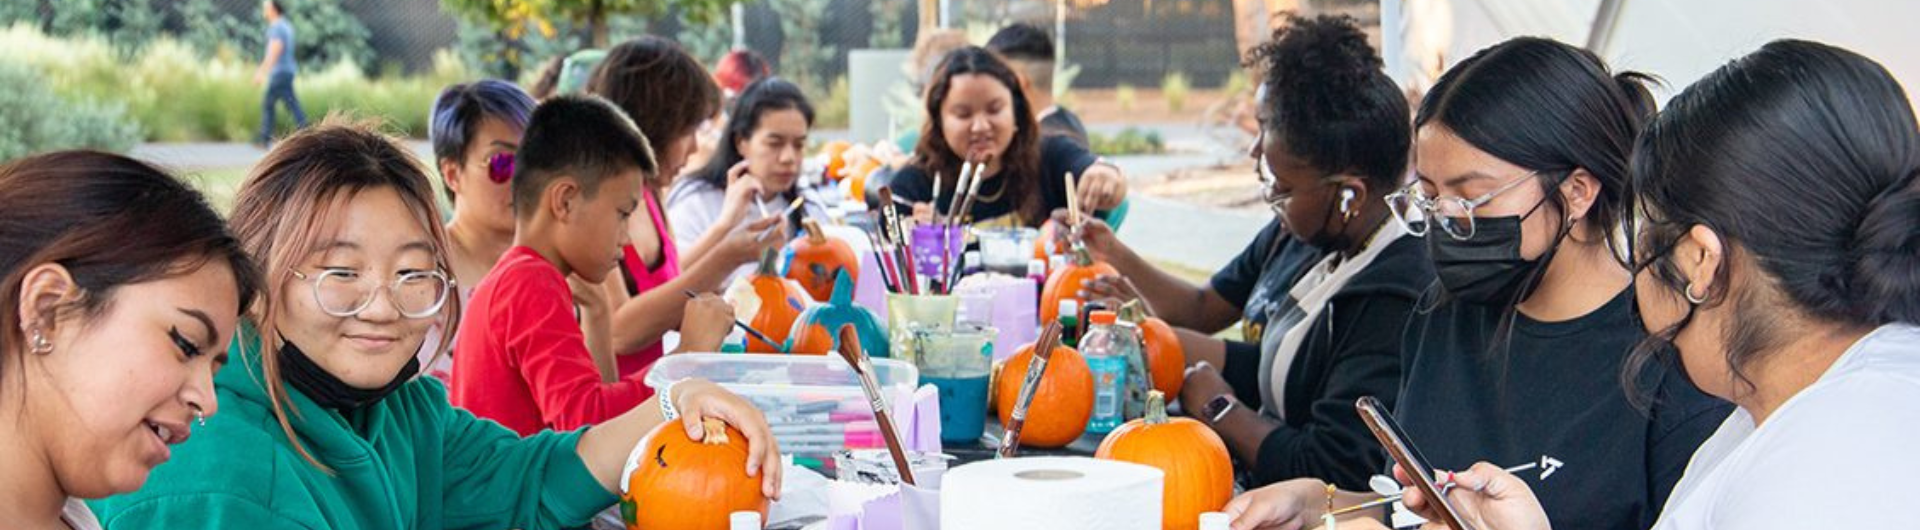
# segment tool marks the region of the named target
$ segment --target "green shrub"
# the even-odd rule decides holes
[[[832,83],[831,88],[823,97],[812,101],[817,110],[817,117],[814,125],[815,129],[844,129],[848,127],[850,122],[850,84],[848,76],[840,76]]]
[[[1170,112],[1178,114],[1183,111],[1186,100],[1191,90],[1191,85],[1187,76],[1181,72],[1171,72],[1164,77],[1161,86],[1162,94]]]
[[[26,66],[0,62],[0,123],[9,124],[0,128],[0,162],[32,154],[61,149],[88,148],[123,152],[131,148],[140,138],[140,128],[126,117],[123,105],[86,100],[68,100],[56,94],[40,75]]]
[[[253,84],[254,62],[228,49],[209,56],[180,41],[160,37],[132,57],[117,52],[105,40],[94,36],[52,38],[25,24],[0,31],[0,49],[10,50],[0,61],[25,65],[44,85],[72,100],[118,103],[145,131],[145,139],[157,141],[246,141],[252,139],[259,127],[264,86]],[[356,63],[310,64],[296,80],[296,92],[311,121],[336,111],[382,117],[399,132],[424,137],[431,102],[440,89],[451,83],[470,80],[470,73],[454,53],[444,50],[435,54],[433,69],[424,76],[368,78]],[[289,113],[281,112],[285,123],[292,123]]]
[[[1158,131],[1148,131],[1133,127],[1128,127],[1111,136],[1095,131],[1088,133],[1092,151],[1101,155],[1130,155],[1163,153],[1165,149],[1164,140]]]

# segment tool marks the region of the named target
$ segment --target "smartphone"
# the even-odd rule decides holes
[[[1387,450],[1395,462],[1405,471],[1427,499],[1430,506],[1439,514],[1441,521],[1455,530],[1475,530],[1460,518],[1457,511],[1443,494],[1432,467],[1413,445],[1406,434],[1388,412],[1385,406],[1372,396],[1363,396],[1356,401],[1357,411],[1377,439]]]

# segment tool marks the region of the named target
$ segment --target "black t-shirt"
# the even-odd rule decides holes
[[[1097,161],[1097,157],[1068,138],[1060,136],[1044,136],[1042,140],[1040,175],[1011,175],[1006,172],[984,181],[970,212],[977,226],[1016,226],[1039,227],[1047,218],[1026,219],[1014,214],[1020,199],[1007,195],[1005,186],[1010,178],[1038,179],[1042,201],[1048,212],[1066,207],[1068,190],[1060,176],[1070,173],[1077,179]],[[914,202],[928,202],[932,197],[932,178],[923,167],[909,164],[893,174],[890,186],[896,198]],[[943,211],[947,209],[953,194],[943,191],[935,207]],[[942,175],[943,186],[953,186],[957,175]],[[1093,212],[1104,220],[1107,211]]]
[[[1651,410],[1643,413],[1630,404],[1620,378],[1627,355],[1645,333],[1632,314],[1634,301],[1629,288],[1591,314],[1570,321],[1547,323],[1515,313],[1507,354],[1490,353],[1504,308],[1449,302],[1408,328],[1403,386],[1396,414],[1412,442],[1436,469],[1462,470],[1480,460],[1507,467],[1553,459],[1549,466],[1516,474],[1531,486],[1557,530],[1621,530],[1649,528],[1698,445],[1714,432],[1731,410],[1731,405],[1700,392],[1673,363],[1652,363],[1638,378],[1656,401]]]
[[[1083,123],[1078,116],[1064,107],[1055,106],[1053,112],[1042,117],[1039,122],[1043,136],[1059,136],[1067,138],[1084,148],[1090,148],[1088,133]]]
[[[1321,260],[1321,251],[1291,236],[1277,217],[1268,223],[1242,252],[1212,277],[1210,287],[1228,302],[1242,309],[1242,340],[1225,340],[1226,366],[1219,367],[1242,403],[1262,403],[1258,387],[1259,345],[1267,320],[1280,310],[1290,288],[1314,264]]]
[[[1250,488],[1301,477],[1319,478],[1349,490],[1364,490],[1369,477],[1388,464],[1388,458],[1354,410],[1353,403],[1361,396],[1375,396],[1391,406],[1401,386],[1402,335],[1412,318],[1419,295],[1432,282],[1433,274],[1423,239],[1403,237],[1391,242],[1370,264],[1347,281],[1321,311],[1296,351],[1284,382],[1284,426],[1271,432],[1261,443],[1256,462],[1247,468]],[[1229,348],[1224,373],[1244,403],[1260,403],[1259,376],[1262,352],[1256,343],[1249,348]],[[1268,289],[1284,302],[1292,283]],[[1302,242],[1297,247],[1312,248]]]

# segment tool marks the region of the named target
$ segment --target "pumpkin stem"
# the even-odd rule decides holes
[[[808,242],[814,245],[821,245],[827,243],[827,238],[822,229],[818,221],[812,218],[803,219],[803,224],[808,232]]]
[[[1146,316],[1144,306],[1141,300],[1136,298],[1121,305],[1117,312],[1117,316],[1120,320],[1140,324],[1145,320]]]
[[[704,433],[702,443],[709,445],[723,445],[729,443],[729,439],[724,422],[717,418],[704,418],[702,426]],[[1162,410],[1162,416],[1164,419],[1164,410]]]
[[[1165,397],[1163,392],[1156,390],[1152,390],[1148,394],[1146,406],[1145,423],[1149,425],[1160,425],[1170,422],[1166,410]]]

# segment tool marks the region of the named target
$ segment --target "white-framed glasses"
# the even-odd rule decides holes
[[[414,271],[401,274],[385,285],[356,271],[345,269],[327,269],[312,277],[295,269],[293,273],[296,278],[310,282],[315,301],[324,312],[332,316],[345,318],[357,316],[373,304],[377,293],[386,290],[388,300],[402,316],[412,319],[428,318],[437,314],[444,305],[453,287],[453,282],[443,273],[436,270]]]
[[[1474,210],[1506,192],[1540,175],[1540,171],[1532,171],[1474,199],[1446,196],[1427,198],[1417,182],[1413,183],[1389,195],[1384,198],[1394,218],[1411,234],[1417,237],[1425,237],[1431,225],[1438,225],[1451,237],[1457,240],[1467,240],[1476,233]]]

